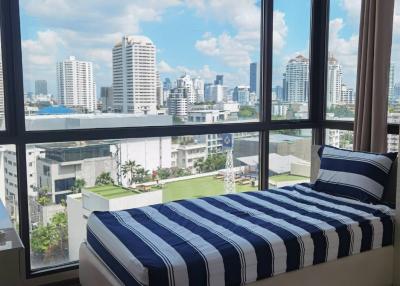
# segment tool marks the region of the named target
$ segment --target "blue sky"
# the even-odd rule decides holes
[[[55,93],[55,63],[73,54],[79,59],[93,62],[95,70],[95,79],[98,87],[111,85],[111,50],[116,41],[124,34],[135,34],[148,36],[157,46],[157,59],[162,78],[169,77],[173,80],[180,75],[186,73],[204,78],[206,82],[211,81],[215,74],[224,74],[227,85],[232,86],[249,83],[248,66],[251,61],[259,61],[260,2],[253,0],[119,0],[117,7],[114,1],[98,0],[73,1],[67,0],[21,0],[21,28],[22,32],[25,91],[33,91],[33,83],[35,79],[48,79],[50,92]],[[274,19],[274,83],[279,85],[287,59],[300,53],[308,54],[310,17],[310,1],[288,0],[276,0]],[[354,81],[354,41],[353,37],[358,33],[358,20],[354,12],[358,8],[354,3],[360,0],[332,0],[331,20],[336,19],[333,40],[336,46],[341,47],[336,49],[338,59],[346,62],[345,73],[348,73],[349,81]]]

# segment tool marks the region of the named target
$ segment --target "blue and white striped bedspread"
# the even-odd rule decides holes
[[[297,185],[292,187],[180,201],[117,212],[94,212],[88,220],[87,235],[88,245],[124,285],[241,285],[271,276],[392,244],[394,229],[393,218],[394,210],[382,205],[370,205],[313,191],[306,185]]]

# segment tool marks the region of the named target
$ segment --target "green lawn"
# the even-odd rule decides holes
[[[181,181],[170,183],[165,185],[163,189],[163,202],[167,202],[182,199],[209,196],[219,195],[224,193],[224,181],[216,179],[212,177],[203,177],[194,179]],[[258,188],[247,185],[243,186],[236,183],[236,191],[242,192],[247,191],[255,190]]]
[[[181,181],[165,184],[163,190],[163,202],[167,202],[182,199],[210,196],[219,195],[224,193],[224,181],[216,179],[210,175],[209,177],[205,177]],[[117,186],[110,185],[98,186],[85,189],[99,195],[107,199],[111,199],[134,195],[139,193],[139,192]],[[249,185],[239,185],[237,182],[236,187],[236,191],[241,192],[254,190],[258,189]]]
[[[97,186],[89,188],[86,189],[91,192],[92,192],[101,196],[107,199],[111,199],[128,196],[134,195],[140,193],[135,191],[121,187],[113,185],[105,185],[103,186]]]
[[[271,176],[269,179],[272,181],[278,182],[291,181],[293,181],[306,180],[310,178],[308,178],[300,176],[291,175],[287,174],[284,174],[282,175]]]

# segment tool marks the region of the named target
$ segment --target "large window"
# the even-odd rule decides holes
[[[354,113],[359,18],[361,1],[345,0],[318,1],[302,0],[170,1],[99,1],[2,0],[0,10],[1,25],[4,84],[0,76],[0,198],[6,205],[26,247],[25,258],[27,278],[31,278],[59,271],[77,269],[79,244],[84,240],[86,220],[92,211],[122,209],[182,199],[222,194],[229,190],[243,191],[279,187],[310,180],[311,144],[328,144],[343,148],[351,148],[353,139],[351,130]],[[389,148],[398,150],[397,137],[398,127],[390,124]],[[390,118],[397,116],[396,83],[390,101]],[[328,112],[322,116],[320,110],[325,103]],[[329,35],[324,27],[329,22]]]
[[[400,17],[400,1],[395,1],[394,17],[393,26],[392,50],[391,55],[391,64],[389,76],[389,80],[388,97],[389,97],[388,104],[388,123],[399,124],[400,122],[400,29],[399,25]]]
[[[310,68],[309,49],[310,25],[311,1],[307,0],[296,1],[290,0],[276,0],[274,3],[273,22],[274,26],[273,35],[273,63],[272,86],[272,100],[271,111],[273,120],[300,119],[309,119],[309,72]],[[300,13],[303,17],[297,17]]]
[[[312,132],[308,129],[292,129],[290,130],[282,130],[270,132],[269,139],[269,187],[281,187],[298,183],[310,182],[311,166],[311,140]]]
[[[238,4],[212,2],[208,3],[177,1],[126,1],[115,3],[109,1],[92,0],[88,1],[20,1],[26,123],[28,130],[153,126],[179,124],[205,124],[250,121],[258,121],[260,113],[260,42],[261,4],[257,1],[242,1]]]
[[[329,40],[326,87],[326,104],[327,110],[326,119],[331,120],[335,120],[354,121],[356,95],[357,61],[359,31],[361,4],[361,0],[332,0],[330,8],[329,31]]]

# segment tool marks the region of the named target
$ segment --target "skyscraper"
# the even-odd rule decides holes
[[[59,103],[68,107],[77,108],[81,108],[92,113],[96,108],[96,90],[93,73],[93,67],[91,62],[79,61],[74,57],[72,56],[68,59],[57,63],[57,79],[58,101]]]
[[[289,102],[300,102],[300,103],[308,101],[309,89],[309,60],[301,55],[299,55],[295,58],[290,60],[287,65],[286,68],[285,78],[287,86],[287,94]]]
[[[196,102],[196,95],[194,91],[193,81],[192,80],[190,76],[191,75],[184,75],[177,79],[176,83],[176,87],[179,88],[183,88],[185,89],[185,93],[188,101],[188,104],[192,104]]]
[[[196,101],[198,103],[203,102],[205,101],[204,90],[204,82],[202,79],[198,78],[194,78],[193,81],[193,85]]]
[[[250,83],[250,92],[255,92],[257,97],[259,93],[259,80],[260,74],[258,66],[258,63],[254,62],[252,63],[250,63],[250,80],[249,85]]]
[[[149,38],[142,36],[124,36],[121,41],[116,44],[113,49],[113,86],[114,108],[117,112],[126,113],[156,114],[157,110],[157,85],[156,62],[156,47]]]
[[[182,87],[177,87],[170,90],[170,94],[167,103],[168,101],[168,110],[169,114],[184,120],[187,116],[188,112],[188,96],[187,92],[188,92],[187,88],[180,86]]]
[[[233,101],[237,101],[241,107],[242,106],[250,105],[250,97],[249,86],[237,86],[234,88],[233,95]]]
[[[216,75],[216,78],[214,82],[215,85],[223,85],[223,80],[224,76],[222,75]]]
[[[102,112],[111,112],[113,107],[113,92],[112,87],[101,87],[100,92],[100,97],[102,105]]]
[[[42,94],[43,95],[47,95],[48,93],[47,84],[47,80],[35,80],[35,94],[38,95]]]
[[[332,56],[330,56],[328,60],[328,64],[327,85],[327,106],[329,109],[332,105],[336,105],[339,104],[343,102],[342,97],[342,87],[343,83],[342,78],[343,74],[342,71],[342,67],[336,59]],[[347,93],[347,89],[346,87],[346,91]]]

